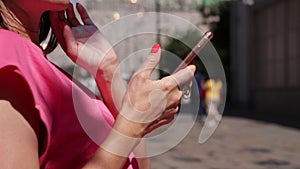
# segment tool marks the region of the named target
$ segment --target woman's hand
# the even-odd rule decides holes
[[[129,83],[120,114],[115,124],[114,129],[126,136],[131,137],[139,138],[159,127],[172,121],[176,112],[178,111],[178,106],[182,93],[178,87],[191,81],[194,74],[195,68],[194,66],[190,66],[176,73],[159,80],[154,81],[149,78],[157,65],[160,59],[161,50],[158,44],[156,44],[138,71],[134,74]]]
[[[150,54],[146,58],[139,70],[134,74],[129,82],[120,113],[116,120],[112,129],[109,135],[101,145],[101,151],[99,151],[97,159],[103,158],[103,152],[108,152],[119,157],[127,157],[133,150],[135,155],[142,157],[147,157],[147,153],[144,151],[144,147],[140,145],[143,137],[155,129],[171,122],[178,110],[178,106],[182,93],[179,88],[181,86],[191,81],[195,71],[195,66],[190,66],[160,80],[151,80],[150,77],[153,71],[159,62],[161,53],[160,46],[157,44],[153,46]]]
[[[50,12],[50,16],[51,26],[55,35],[57,38],[62,48],[71,59],[74,62],[88,71],[93,75],[96,76],[97,73],[103,73],[112,72],[118,65],[118,60],[116,55],[114,51],[108,41],[107,41],[88,15],[85,9],[81,4],[77,3],[76,8],[82,20],[83,24],[82,25],[76,17],[73,7],[71,3],[65,11],[55,12]]]
[[[77,2],[76,7],[83,23],[82,25],[76,17],[71,3],[65,11],[55,12],[50,13],[51,26],[55,35],[57,38],[62,48],[71,59],[74,62],[85,69],[94,76],[103,99],[103,100],[115,118],[117,117],[125,92],[126,88],[120,72],[118,68],[119,64],[117,56],[109,43],[90,18],[82,5]],[[112,92],[112,80],[114,77],[114,82],[118,84],[118,88]],[[113,99],[112,95],[118,96],[117,98]]]

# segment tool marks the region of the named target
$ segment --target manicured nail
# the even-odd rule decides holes
[[[155,44],[152,48],[151,53],[157,53],[159,51],[160,47],[160,45],[159,44]]]

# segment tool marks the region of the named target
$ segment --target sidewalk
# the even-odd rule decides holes
[[[197,122],[184,140],[174,148],[164,154],[157,156],[151,158],[152,169],[300,169],[300,130],[290,128],[268,123],[246,119],[233,117],[223,117],[219,126],[214,134],[206,143],[202,144],[198,143],[198,138],[203,124],[197,120]],[[160,143],[164,145],[168,143]]]

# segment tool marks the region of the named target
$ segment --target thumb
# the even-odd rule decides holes
[[[158,64],[160,60],[161,53],[161,49],[159,44],[155,44],[152,48],[151,52],[148,55],[145,59],[139,70],[139,71],[141,75],[142,76],[146,78],[150,78],[151,75],[155,68]]]

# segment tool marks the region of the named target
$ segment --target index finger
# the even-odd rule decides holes
[[[70,22],[72,26],[76,26],[80,25],[80,23],[77,19],[75,15],[74,8],[73,10],[73,5],[71,4],[69,4],[68,8],[66,10],[67,18],[69,22]]]
[[[82,20],[84,24],[88,25],[92,25],[94,24],[93,21],[92,21],[84,7],[79,3],[77,3],[76,6],[77,9],[79,14],[80,14],[81,20]]]
[[[196,67],[194,65],[190,65],[183,69],[165,78],[170,78],[169,80],[173,79],[176,83],[176,84],[178,87],[183,85],[191,81],[194,76],[194,71],[195,73]]]

